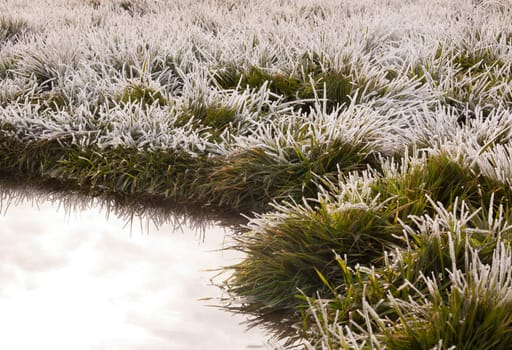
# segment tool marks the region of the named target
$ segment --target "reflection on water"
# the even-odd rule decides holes
[[[151,225],[143,230],[137,225],[126,227],[126,219],[113,214],[106,220],[106,209],[85,202],[65,201],[49,194],[36,194],[18,189],[13,190],[2,187],[1,195],[0,237],[0,349],[67,349],[124,349],[168,349],[172,350],[265,348],[263,333],[255,328],[247,332],[241,316],[229,314],[207,304],[216,304],[215,300],[205,301],[199,299],[220,296],[220,289],[209,284],[209,280],[215,273],[207,270],[233,263],[237,259],[232,253],[213,251],[222,247],[224,238],[223,228],[217,227],[205,228],[205,222],[201,223],[204,235],[186,225],[178,232],[173,228],[175,223],[162,223],[158,230]],[[80,210],[70,210],[70,202],[80,206]],[[44,201],[36,198],[45,196],[50,200]]]

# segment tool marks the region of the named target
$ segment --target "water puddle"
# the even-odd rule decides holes
[[[225,230],[218,226],[207,228],[201,234],[187,224],[177,229],[170,223],[142,228],[134,221],[132,227],[126,225],[126,219],[112,214],[106,220],[106,210],[93,206],[71,211],[57,201],[28,199],[15,201],[7,208],[4,194],[0,224],[0,328],[2,332],[0,348],[13,350],[38,349],[148,350],[245,349],[266,348],[264,333],[258,329],[246,330],[243,317],[208,306],[218,302],[207,299],[221,297],[220,289],[210,284],[210,279],[217,272],[205,271],[234,263],[238,257],[233,253],[215,251],[224,246]]]

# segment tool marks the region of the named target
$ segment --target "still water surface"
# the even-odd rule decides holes
[[[126,220],[113,215],[106,219],[106,212],[94,206],[86,209],[68,211],[54,202],[44,201],[31,202],[24,200],[6,207],[5,202],[0,217],[0,330],[0,349],[21,350],[31,349],[74,350],[88,349],[101,350],[173,350],[266,348],[263,331],[255,329],[245,332],[244,318],[209,306],[219,302],[202,298],[221,297],[220,289],[210,284],[210,280],[216,273],[209,270],[230,264],[240,258],[230,253],[218,251],[225,242],[225,231],[219,227],[207,228],[203,236],[186,225],[180,230],[169,224],[142,229],[137,224],[126,226]]]

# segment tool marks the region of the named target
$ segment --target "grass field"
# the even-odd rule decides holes
[[[247,254],[244,262],[228,268],[233,273],[224,286],[234,298],[225,308],[250,315],[255,323],[265,325],[274,336],[306,349],[509,349],[512,338],[512,140],[512,3],[505,0],[387,0],[295,0],[186,0],[182,1],[146,0],[7,0],[0,3],[0,175],[20,181],[75,189],[92,196],[111,195],[127,203],[143,201],[246,215],[247,223],[237,226],[237,249]]]

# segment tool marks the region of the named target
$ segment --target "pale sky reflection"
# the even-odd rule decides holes
[[[220,296],[220,289],[209,285],[209,280],[215,273],[206,270],[232,263],[234,258],[226,253],[211,251],[221,247],[224,239],[223,230],[219,228],[206,230],[204,244],[195,232],[173,232],[172,227],[168,225],[142,233],[136,224],[131,231],[122,220],[114,216],[105,221],[105,214],[98,210],[88,209],[67,218],[63,210],[49,203],[42,203],[39,210],[26,203],[10,207],[5,215],[0,215],[0,307],[0,349],[21,350],[31,349],[74,350],[146,350],[245,349],[251,346],[263,346],[265,337],[260,330],[245,331],[245,326],[238,324],[245,319],[207,306],[211,302],[199,301],[200,298]]]

